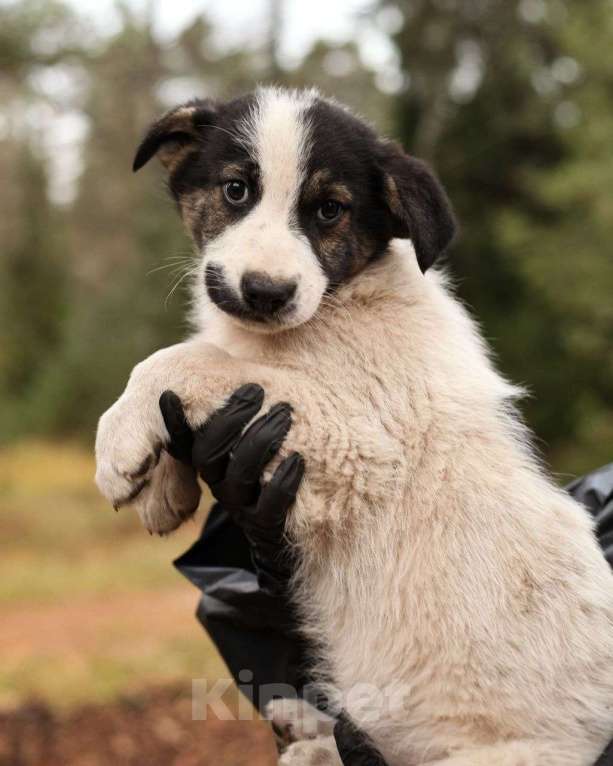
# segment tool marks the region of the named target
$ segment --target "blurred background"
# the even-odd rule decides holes
[[[197,595],[172,569],[171,560],[197,535],[198,521],[168,540],[150,539],[129,514],[114,515],[93,489],[92,445],[97,417],[119,394],[133,365],[152,351],[185,336],[185,279],[192,253],[156,167],[131,176],[132,151],[149,122],[166,108],[194,96],[231,97],[265,81],[294,86],[313,85],[345,102],[436,168],[456,207],[463,231],[447,260],[459,293],[479,318],[503,371],[532,392],[522,406],[541,454],[562,481],[613,459],[613,150],[613,0],[525,0],[309,0],[172,0],[0,0],[0,511],[0,600],[3,616],[0,650],[0,762],[8,764],[229,764],[273,762],[266,732],[253,727],[249,752],[235,745],[241,738],[190,721],[191,679],[224,675],[223,666],[192,617]]]

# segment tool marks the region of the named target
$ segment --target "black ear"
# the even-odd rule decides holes
[[[153,155],[157,154],[163,165],[168,168],[174,165],[183,155],[187,149],[202,138],[202,129],[212,124],[215,118],[217,108],[213,101],[197,99],[170,110],[151,126],[137,149],[133,164],[133,172],[137,171],[149,161]]]
[[[451,242],[456,231],[456,224],[451,205],[443,188],[432,172],[424,162],[408,156],[398,145],[386,144],[383,161],[386,199],[392,218],[392,229],[394,237],[411,239],[413,244],[422,273],[426,271]]]

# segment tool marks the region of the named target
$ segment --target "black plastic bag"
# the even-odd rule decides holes
[[[208,516],[199,539],[174,563],[178,570],[203,592],[197,610],[197,616],[217,647],[237,683],[253,687],[252,702],[261,711],[271,696],[265,693],[266,687],[289,685],[300,695],[308,681],[307,647],[295,630],[295,620],[282,596],[271,594],[260,587],[252,562],[248,542],[240,529],[219,505],[215,505]]]

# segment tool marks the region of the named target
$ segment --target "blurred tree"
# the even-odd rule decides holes
[[[121,4],[121,30],[89,56],[86,65],[90,84],[84,108],[90,127],[84,149],[84,167],[71,217],[73,271],[78,279],[60,358],[39,382],[38,404],[30,404],[39,415],[38,426],[53,432],[92,432],[98,415],[122,389],[132,366],[157,348],[178,341],[185,330],[182,283],[178,288],[178,300],[163,300],[168,293],[167,267],[176,271],[175,282],[188,275],[193,264],[188,243],[172,205],[163,192],[161,168],[149,169],[135,179],[129,174],[133,152],[146,126],[167,107],[187,97],[208,96],[224,98],[251,90],[257,82],[273,74],[281,84],[297,86],[331,81],[325,66],[326,55],[340,49],[320,44],[314,47],[300,72],[285,73],[277,66],[275,37],[279,32],[279,6],[265,38],[248,50],[221,52],[215,46],[211,27],[203,17],[196,18],[168,48],[154,38],[150,10],[138,14],[128,4]],[[343,55],[351,57],[351,65],[343,75],[345,89],[355,102],[382,104],[384,99],[373,86],[373,74],[361,66],[355,46],[345,46]],[[364,98],[363,93],[373,93],[373,99]]]
[[[4,218],[2,239],[5,243],[0,270],[0,388],[9,406],[1,410],[0,432],[6,436],[23,427],[27,415],[19,403],[26,401],[38,377],[53,362],[59,346],[66,309],[67,270],[60,259],[57,221],[46,194],[46,180],[44,164],[25,143],[18,148],[18,154],[4,178],[18,193],[18,198],[9,218]]]
[[[315,42],[299,65],[283,59],[284,0],[269,0],[266,30],[239,48],[221,48],[218,34],[205,17],[197,17],[171,41],[161,42],[153,32],[153,5],[118,2],[114,32],[101,35],[60,0],[25,0],[0,5],[0,169],[3,216],[0,220],[0,393],[11,405],[2,409],[0,432],[6,437],[29,431],[92,436],[97,416],[121,389],[132,365],[152,350],[176,340],[184,333],[182,288],[194,262],[189,243],[163,187],[163,172],[153,164],[135,178],[130,173],[132,153],[147,124],[166,108],[194,96],[231,97],[269,80],[295,87],[314,85],[343,101],[433,163],[450,191],[464,229],[449,261],[461,296],[474,308],[506,371],[513,379],[527,382],[534,395],[524,408],[556,469],[581,470],[610,459],[613,440],[613,358],[611,354],[613,263],[609,254],[613,217],[609,191],[613,177],[613,158],[609,151],[613,111],[613,67],[608,53],[613,35],[610,0],[573,3],[568,0],[377,0],[357,22],[355,39],[345,43]],[[74,201],[65,198],[62,208],[46,193],[57,173],[58,160],[49,141],[53,120],[68,113],[87,126],[80,157],[82,169]],[[401,70],[387,80],[367,64],[391,33]],[[164,299],[177,280],[182,280],[168,301]]]
[[[394,4],[406,20],[396,39],[409,87],[397,103],[398,131],[407,148],[432,160],[449,191],[463,225],[462,234],[449,261],[460,294],[475,311],[500,358],[502,368],[515,380],[525,381],[534,396],[523,405],[529,421],[549,449],[557,467],[575,470],[611,459],[611,443],[602,443],[597,431],[580,434],[586,395],[592,400],[592,419],[608,420],[604,397],[596,407],[593,397],[600,391],[613,392],[613,378],[603,381],[602,347],[595,355],[593,343],[571,343],[581,321],[560,295],[562,286],[556,274],[562,262],[577,259],[569,239],[568,205],[547,190],[561,172],[565,177],[574,154],[560,119],[568,107],[574,67],[589,57],[590,35],[571,37],[568,26],[594,29],[610,25],[610,3],[573,4],[557,0],[467,0],[463,2],[419,0]],[[592,198],[575,220],[586,232],[592,227],[597,204]],[[599,274],[584,267],[584,308],[602,303],[587,287]],[[607,249],[588,235],[595,247],[588,256],[591,265],[608,258]],[[574,155],[575,173],[585,173],[588,154]],[[609,101],[603,97],[598,105],[604,119],[612,119]],[[567,294],[575,291],[577,281],[562,288]],[[563,454],[574,441],[580,449]],[[602,184],[595,194],[606,195]]]
[[[124,2],[117,5],[121,21],[119,32],[90,54],[86,67],[90,85],[83,108],[90,127],[83,149],[83,170],[79,183],[79,192],[70,215],[73,244],[73,267],[77,280],[61,356],[56,367],[40,382],[40,401],[47,404],[44,426],[52,431],[92,431],[98,415],[122,390],[132,365],[157,348],[180,340],[182,326],[182,302],[166,300],[168,276],[161,267],[186,266],[190,250],[164,192],[160,173],[152,185],[150,176],[141,182],[131,176],[132,155],[148,123],[163,110],[156,89],[166,74],[162,47],[152,34],[151,5],[141,15]]]
[[[38,379],[49,366],[53,365],[60,346],[67,307],[69,272],[65,262],[61,212],[55,210],[48,197],[48,162],[40,148],[41,126],[39,122],[42,113],[34,108],[36,100],[30,77],[55,63],[62,57],[70,57],[77,54],[75,17],[60,3],[25,0],[22,4],[6,4],[0,7],[0,146],[0,172],[3,215],[0,219],[0,391],[6,405],[0,409],[0,439],[4,440],[27,430],[33,417],[28,405]],[[66,47],[59,50],[52,40],[59,31],[65,32]]]
[[[613,185],[613,156],[610,150],[610,137],[613,130],[613,67],[610,51],[613,34],[613,7],[609,1],[587,3],[578,14],[575,8],[557,19],[563,54],[552,62],[549,85],[552,90],[553,116],[564,150],[564,159],[548,172],[530,172],[525,176],[547,208],[557,211],[556,223],[551,227],[545,219],[530,226],[521,216],[521,211],[509,211],[503,230],[506,246],[521,254],[519,262],[523,278],[530,281],[556,309],[556,319],[569,363],[560,378],[560,400],[565,395],[571,399],[576,415],[575,429],[570,438],[558,440],[556,462],[584,470],[597,463],[613,459],[613,355],[610,348],[613,335],[613,251],[613,205],[610,198]]]
[[[34,66],[50,66],[65,61],[73,55],[79,57],[83,55],[83,23],[66,4],[60,0],[20,0],[20,2],[5,2],[0,5],[0,82],[4,88],[9,80],[20,85],[20,89],[27,90],[26,79],[31,72]]]
[[[340,44],[331,44],[320,40],[314,44],[301,63],[299,67],[286,72],[284,83],[291,87],[316,87],[325,95],[337,97],[366,119],[377,125],[380,130],[387,131],[391,129],[393,124],[392,110],[393,102],[389,95],[380,91],[376,85],[376,73],[362,63],[359,47],[355,42]]]

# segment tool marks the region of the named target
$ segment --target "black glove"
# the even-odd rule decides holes
[[[386,763],[365,734],[359,730],[345,714],[341,713],[334,727],[334,736],[341,760],[344,766],[386,766]]]
[[[283,593],[293,570],[289,546],[283,538],[287,512],[293,503],[304,472],[304,460],[298,453],[293,453],[281,462],[270,481],[262,487],[260,478],[265,466],[278,451],[291,426],[291,405],[279,402],[251,424],[243,434],[243,429],[260,410],[264,397],[264,390],[256,384],[247,384],[236,390],[224,406],[214,412],[202,426],[192,431],[186,421],[181,401],[173,391],[165,391],[160,398],[160,406],[171,441],[165,448],[176,459],[194,466],[211,490],[214,497],[242,530],[249,543],[253,562],[261,587],[271,593]]]
[[[160,407],[171,440],[165,448],[176,459],[193,466],[209,486],[220,506],[228,512],[247,537],[260,588],[272,594],[284,597],[293,566],[292,558],[283,535],[286,515],[293,502],[304,471],[304,463],[300,455],[293,453],[280,464],[269,483],[262,487],[259,479],[265,466],[279,449],[291,426],[291,406],[284,403],[277,404],[257,420],[243,433],[243,429],[261,408],[265,393],[259,385],[249,384],[235,391],[224,406],[213,413],[202,426],[192,431],[186,421],[181,401],[175,393],[167,390],[160,398]],[[334,734],[344,766],[387,766],[363,733],[358,730],[347,717],[341,715],[334,729]],[[292,614],[290,604],[284,604],[282,612]]]

